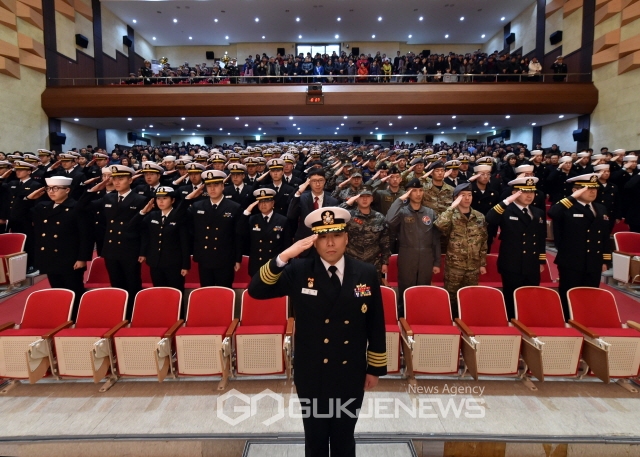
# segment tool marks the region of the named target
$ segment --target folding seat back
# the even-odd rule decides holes
[[[111,284],[106,267],[104,258],[100,257],[95,257],[91,262],[89,269],[87,280],[84,286],[89,289],[98,288],[105,288],[110,287]]]
[[[640,255],[640,233],[630,232],[618,232],[614,234],[615,246],[616,250],[636,255]]]
[[[551,271],[548,258],[547,258],[545,267],[540,275],[540,286],[548,288],[558,288],[559,284],[557,280],[558,279],[554,280],[551,275]]]
[[[240,269],[234,274],[233,289],[246,289],[251,281],[251,277],[248,272],[248,268],[249,260],[248,256],[243,256]]]
[[[176,322],[179,316],[181,301],[181,294],[179,290],[167,287],[154,287],[140,291],[136,296],[131,324],[131,328],[145,327],[154,328],[169,327]]]
[[[144,261],[141,265],[141,277],[142,285],[143,289],[153,287],[153,283],[151,277],[150,269],[149,265],[145,262]]]
[[[458,297],[459,317],[469,326],[494,327],[507,326],[507,318],[503,295],[500,291],[494,288],[483,286],[470,286],[461,288],[458,292]]]
[[[448,292],[443,288],[432,286],[415,286],[409,288],[405,291],[404,298],[405,316],[411,325],[433,325],[452,326],[452,319]]]
[[[71,306],[73,303],[75,294],[71,291],[66,289],[45,289],[31,293],[27,299],[20,328],[21,329],[33,328],[40,329],[51,329],[56,327],[69,320],[71,315]]]
[[[235,292],[231,289],[214,286],[196,289],[190,294],[187,312],[186,327],[213,327],[228,326],[233,318],[233,309],[235,298]]]
[[[620,220],[622,221],[616,223],[613,228],[611,232],[612,236],[619,232],[628,232],[630,229],[629,225],[623,220]]]
[[[568,295],[569,307],[572,319],[588,327],[599,328],[621,328],[621,322],[614,296],[611,292],[603,289],[584,287],[579,287],[568,290]]]
[[[7,233],[3,234],[0,234],[0,256],[4,256],[19,253],[24,251],[24,247],[26,242],[26,235],[21,233]]]
[[[554,290],[543,287],[529,286],[517,288],[514,293],[516,318],[528,327],[550,327],[565,328],[565,319],[563,314],[561,302],[559,294]]]
[[[106,327],[111,328],[117,324],[124,320],[125,313],[128,296],[128,292],[122,289],[114,288],[103,288],[86,291],[82,297],[80,302],[78,314],[76,321],[75,328],[102,328]]]
[[[256,299],[250,296],[246,289],[242,295],[242,301],[240,322],[241,326],[258,326],[285,325],[287,318],[287,302],[286,297],[281,297],[263,300]]]
[[[432,275],[431,285],[436,286],[443,287],[444,283],[444,273],[445,269],[446,255],[442,253],[441,257],[440,272]]]
[[[389,258],[389,262],[386,277],[387,284],[391,287],[398,287],[398,254],[392,254]]]
[[[27,263],[27,255],[24,251],[26,239],[26,235],[19,233],[7,233],[5,234],[0,234],[0,284],[7,284],[11,285],[16,284],[26,279]]]
[[[494,238],[492,243],[491,245],[491,249],[490,253],[495,254],[499,254],[501,242],[500,235],[498,232],[498,235]]]
[[[384,314],[386,334],[387,370],[388,373],[396,373],[400,371],[400,333],[398,325],[396,293],[391,287],[381,286],[381,290]]]
[[[192,266],[188,272],[185,278],[185,289],[196,289],[200,287],[200,283],[199,270],[196,266],[193,265],[193,256],[191,256]]]
[[[486,257],[486,274],[480,275],[479,279],[480,285],[485,285],[489,287],[502,287],[502,278],[498,270],[497,264],[498,256],[497,254],[488,254]]]

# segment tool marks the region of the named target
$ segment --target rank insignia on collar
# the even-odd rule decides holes
[[[308,288],[313,288],[314,284],[314,278],[308,278]]]

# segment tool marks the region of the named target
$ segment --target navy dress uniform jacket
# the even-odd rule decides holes
[[[245,237],[248,237],[249,245],[249,273],[252,277],[259,269],[263,265],[270,259],[278,255],[291,245],[291,239],[288,219],[274,211],[266,224],[263,215],[260,213],[249,216],[241,215],[242,230]]]
[[[244,184],[242,191],[237,195],[235,191],[236,186],[232,183],[224,187],[223,194],[225,199],[229,199],[234,202],[240,205],[245,210],[254,200],[253,193],[254,187],[250,185]]]
[[[276,258],[265,264],[252,279],[248,291],[253,298],[261,299],[288,296],[296,320],[294,343],[295,352],[294,369],[294,379],[299,398],[357,398],[362,396],[366,374],[383,377],[387,371],[385,329],[382,299],[376,270],[374,266],[345,256],[345,270],[338,300],[332,300],[330,293],[333,289],[326,269],[318,256],[314,254],[302,259],[293,259],[283,268],[277,267]]]
[[[146,256],[146,263],[152,268],[162,268],[173,267],[186,270],[190,270],[190,254],[191,244],[184,213],[173,208],[162,225],[162,212],[154,209],[144,216],[138,213],[132,222],[133,226],[139,224],[143,228],[142,245],[142,256]]]
[[[609,221],[606,208],[602,205],[594,202],[590,205],[596,210],[597,216],[590,217],[587,208],[572,197],[568,197],[561,200],[550,208],[548,214],[553,220],[555,246],[559,249],[555,261],[558,266],[582,272],[600,272],[603,264],[611,264],[612,258],[610,247],[610,236]]]
[[[513,202],[507,206],[503,201],[490,210],[486,215],[487,222],[500,227],[500,236],[501,242],[498,259],[498,270],[501,275],[512,273],[527,275],[538,275],[540,266],[546,264],[546,250],[545,246],[546,232],[546,223],[543,211],[531,205],[528,207],[534,217],[527,223],[523,213]]]
[[[275,212],[282,215],[286,217],[287,215],[290,202],[296,190],[291,186],[287,184],[283,181],[279,187],[279,189],[274,197],[275,202],[274,209]],[[271,183],[267,185],[260,186],[260,188],[269,188],[275,190],[275,186]]]

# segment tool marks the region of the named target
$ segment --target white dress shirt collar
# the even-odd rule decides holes
[[[344,273],[345,265],[345,259],[343,255],[339,261],[335,263],[335,265],[337,269],[336,273],[342,284],[343,282]],[[330,277],[330,274],[327,269],[332,265],[323,259],[321,257],[320,259],[324,266],[327,271],[327,273]]]

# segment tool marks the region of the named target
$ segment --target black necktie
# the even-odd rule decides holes
[[[279,187],[277,185],[275,188],[276,193],[280,192],[279,191]]]
[[[591,220],[593,220],[595,217],[592,208],[590,204],[586,204],[585,207],[587,210],[587,217]]]
[[[161,219],[161,225],[164,225],[165,223],[166,217],[164,214]]]
[[[339,277],[338,279],[337,271],[337,267],[332,265],[328,269],[328,270],[331,274],[330,280],[333,288],[334,290],[334,297],[335,295],[336,299],[340,292],[341,287],[341,283]]]
[[[121,204],[123,202],[124,198],[124,196],[120,195],[119,194],[118,200],[118,204]]]
[[[287,177],[285,179],[287,183],[290,183],[290,179],[291,178]]]
[[[268,216],[264,216],[265,225],[266,223],[267,225],[269,221],[269,217]]]
[[[240,191],[239,187],[236,187],[235,190],[236,195],[239,195],[240,193]]]
[[[217,204],[213,204],[212,206],[214,211],[217,210],[218,205]]]
[[[523,213],[524,219],[527,224],[531,221],[531,218],[526,207],[522,209]]]

